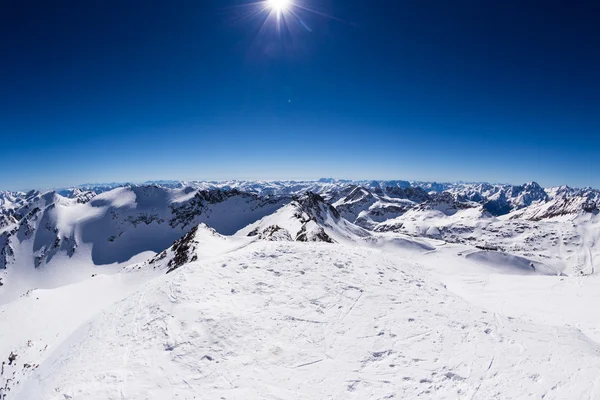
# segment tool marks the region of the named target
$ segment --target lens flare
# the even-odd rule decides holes
[[[313,33],[313,23],[315,18],[325,18],[347,23],[323,11],[323,6],[315,7],[323,0],[235,0],[241,4],[227,7],[232,13],[232,22],[248,24],[254,30],[254,34],[248,36],[251,41],[250,45],[252,55],[260,55],[261,59],[265,56],[273,58],[305,49],[301,40],[302,35]]]
[[[268,6],[275,12],[279,14],[280,14],[286,11],[290,8],[291,4],[291,0],[268,0]]]

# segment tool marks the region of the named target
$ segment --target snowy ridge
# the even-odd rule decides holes
[[[201,224],[193,228],[184,236],[176,241],[167,249],[141,264],[136,264],[125,269],[133,270],[151,267],[159,271],[166,270],[166,273],[171,273],[183,265],[197,261],[199,259],[205,259],[230,252],[238,249],[247,245],[253,241],[252,239],[239,237],[225,237],[202,222]]]

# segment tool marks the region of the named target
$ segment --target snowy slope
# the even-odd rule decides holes
[[[374,230],[378,232],[395,232],[407,235],[438,239],[451,243],[467,244],[480,249],[500,251],[512,255],[528,258],[540,263],[550,265],[553,269],[568,274],[587,275],[596,273],[598,269],[597,263],[600,258],[600,247],[595,245],[600,242],[600,218],[593,213],[586,212],[539,220],[514,218],[512,214],[499,218],[490,216],[483,208],[463,208],[449,215],[439,210],[415,208],[397,218],[386,221],[377,225]]]
[[[600,366],[600,347],[575,327],[550,325],[489,311],[454,294],[438,281],[437,274],[443,279],[444,263],[463,262],[451,252],[400,259],[397,254],[339,244],[256,241],[232,252],[189,263],[144,285],[140,290],[109,307],[82,325],[40,357],[34,350],[18,359],[17,368],[20,384],[13,383],[6,400],[121,399],[348,399],[421,398],[450,399],[595,398]],[[468,271],[484,279],[496,276],[467,263]],[[25,304],[20,301],[5,306],[0,318]],[[30,362],[39,367],[22,369],[23,362]],[[27,337],[35,340],[42,332]],[[20,327],[12,325],[16,335]]]
[[[0,236],[0,303],[33,288],[48,288],[78,281],[85,277],[98,272],[96,266],[112,266],[137,262],[163,250],[199,223],[206,222],[223,233],[230,234],[276,210],[290,200],[284,197],[260,197],[256,194],[219,190],[206,191],[189,188],[169,189],[157,186],[119,187],[91,197],[89,192],[80,192],[74,198],[66,198],[55,192],[31,193],[24,204],[12,211],[7,227]]]

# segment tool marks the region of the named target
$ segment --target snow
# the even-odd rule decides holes
[[[561,271],[542,263],[522,257],[501,252],[495,251],[475,251],[466,255],[466,258],[472,260],[489,267],[494,268],[504,273],[515,274],[532,274],[555,275],[560,275]]]
[[[594,397],[600,369],[600,346],[578,328],[563,323],[569,321],[566,304],[558,311],[545,301],[558,283],[563,301],[581,289],[580,285],[560,284],[567,277],[527,275],[527,281],[490,270],[463,257],[464,246],[438,246],[437,252],[404,254],[341,244],[253,241],[238,246],[240,238],[209,235],[202,229],[198,237],[209,248],[202,258],[166,275],[156,275],[154,270],[129,271],[47,291],[36,291],[1,308],[0,324],[11,327],[0,336],[4,355],[16,349],[21,382],[9,392],[7,399],[205,399],[327,399],[438,398],[514,399],[527,397],[553,399]],[[529,288],[534,288],[519,309],[516,294]],[[486,281],[486,290],[462,279]],[[22,370],[23,361],[40,368]],[[535,322],[527,316],[536,314]]]
[[[34,288],[49,288],[72,283],[99,272],[100,267],[107,271],[113,271],[115,267],[140,262],[143,255],[150,257],[168,247],[198,223],[205,222],[226,234],[231,234],[249,224],[275,211],[289,200],[285,198],[261,198],[253,194],[237,192],[203,192],[188,189],[169,189],[157,186],[131,186],[105,191],[84,203],[75,198],[66,198],[54,192],[27,194],[27,201],[19,210],[19,222],[11,224],[4,229],[6,233],[0,236],[0,280],[3,285],[0,291],[0,303],[14,299],[27,290]]]
[[[296,207],[292,205],[288,205],[278,210],[273,214],[265,217],[260,220],[248,225],[236,232],[236,236],[247,236],[256,229],[263,229],[274,225],[279,226],[287,230],[294,239],[302,228],[303,222],[296,216],[298,212]]]
[[[315,182],[162,183],[166,185],[121,187],[94,195],[74,190],[68,198],[56,193],[0,194],[4,215],[18,211],[20,221],[8,220],[12,253],[0,288],[0,358],[6,361],[0,374],[0,400],[127,399],[367,399],[563,399],[600,398],[600,298],[595,262],[600,231],[600,217],[588,203],[598,198],[595,190],[559,188],[544,191],[538,186],[423,184],[431,193],[413,189],[409,182],[363,182],[358,188],[348,182],[326,180]],[[513,207],[507,215],[491,216],[477,196]],[[227,186],[252,192],[201,192]],[[290,197],[309,187],[322,193]],[[421,203],[400,196],[429,196]],[[326,201],[336,202],[341,211],[331,207]],[[32,259],[44,258],[35,269]]]
[[[4,359],[13,351],[18,357],[14,366],[4,365],[0,380],[5,391],[0,390],[0,398],[3,393],[8,399],[12,398],[23,379],[34,370],[36,366],[44,362],[52,351],[67,339],[83,323],[114,302],[124,298],[148,281],[153,276],[141,273],[131,277],[124,274],[101,275],[73,284],[51,289],[37,289],[26,292],[22,296],[0,308],[0,353]],[[5,388],[14,388],[7,392]]]

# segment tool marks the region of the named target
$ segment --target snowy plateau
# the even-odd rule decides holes
[[[142,184],[92,184],[52,191],[0,192],[0,400],[159,400],[463,399],[600,399],[600,246],[600,191],[593,189],[543,188],[535,182],[519,185],[393,181],[346,181],[326,179],[315,181],[150,182]]]

